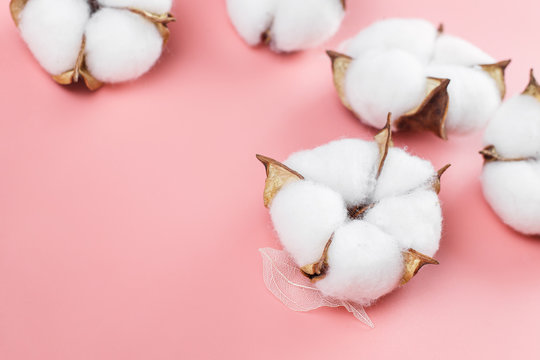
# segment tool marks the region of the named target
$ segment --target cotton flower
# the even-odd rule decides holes
[[[530,235],[540,235],[540,87],[537,83],[531,71],[529,84],[524,92],[504,102],[488,125],[484,137],[485,148],[481,152],[485,159],[485,163],[482,176],[483,190],[486,199],[491,206],[504,222],[519,232]]]
[[[496,62],[492,57],[465,40],[443,33],[442,27],[437,28],[427,21],[419,19],[388,19],[373,24],[342,45],[343,53],[328,51],[332,64],[335,86],[342,103],[366,124],[378,128],[384,126],[387,112],[392,112],[394,120],[392,124],[395,130],[428,130],[445,139],[448,133],[469,133],[481,129],[493,115],[505,94],[504,70],[510,61]]]
[[[337,32],[344,16],[345,10],[345,0],[227,0],[227,7],[230,18],[234,26],[240,35],[249,45],[253,46],[263,43],[268,44],[275,52],[289,52],[307,49],[322,44]]]
[[[392,147],[389,118],[386,127],[375,137],[376,141],[372,142],[355,139],[346,139],[335,141],[311,150],[301,151],[291,155],[284,163],[259,155],[259,160],[265,164],[267,175],[264,197],[265,203],[269,208],[273,224],[283,246],[293,259],[299,270],[303,272],[326,297],[367,305],[410,280],[423,265],[438,263],[432,258],[438,250],[441,236],[442,214],[437,194],[440,188],[440,178],[446,167],[436,172],[429,162]]]
[[[75,82],[82,78],[89,89],[94,90],[106,83],[116,83],[134,79],[144,74],[156,63],[169,36],[169,31],[166,24],[174,19],[169,13],[172,6],[172,0],[12,0],[10,4],[12,16],[30,50],[41,65],[59,83],[65,85]]]

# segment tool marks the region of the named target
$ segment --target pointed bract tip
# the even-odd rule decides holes
[[[440,35],[441,34],[444,32],[444,24],[442,23],[440,23],[437,29],[437,31]]]
[[[451,164],[446,164],[446,165],[442,167],[442,168],[437,171],[437,175],[440,180],[442,176],[445,172],[446,172],[449,167],[451,167]]]

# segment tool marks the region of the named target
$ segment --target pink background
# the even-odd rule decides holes
[[[325,47],[289,56],[278,56],[263,48],[251,49],[240,40],[228,21],[223,0],[177,1],[174,9],[179,21],[171,26],[172,38],[158,67],[132,84],[106,87],[92,95],[79,87],[69,89],[55,85],[34,61],[10,20],[6,4],[0,14],[0,110],[0,360],[53,359],[290,359],[457,358],[539,358],[540,240],[519,235],[502,224],[484,201],[479,183],[481,134],[452,138],[446,143],[429,134],[397,134],[396,143],[440,166],[450,161],[453,165],[444,177],[442,193],[445,223],[438,267],[428,267],[405,287],[384,298],[367,310],[377,327],[371,331],[343,309],[326,309],[299,314],[285,308],[264,288],[258,247],[279,247],[261,198],[265,172],[253,155],[258,152],[282,160],[290,153],[346,136],[368,138],[373,134],[340,105],[331,83],[330,64],[322,49],[332,48],[374,20],[391,16],[417,16],[444,23],[448,33],[463,35],[500,59],[513,58],[508,71],[509,95],[525,87],[530,66],[540,68],[538,20],[540,4],[537,0],[489,1],[400,1],[349,1],[348,15],[338,35]]]

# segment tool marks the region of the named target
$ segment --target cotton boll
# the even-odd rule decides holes
[[[355,58],[361,56],[370,50],[375,49],[389,50],[392,49],[399,49],[408,52],[417,58],[421,63],[427,63],[431,58],[437,33],[436,28],[428,21],[421,19],[405,19],[395,18],[376,22],[363,30],[357,35],[345,43],[345,53]]]
[[[163,40],[155,25],[141,16],[126,10],[107,8],[103,8],[94,14],[88,23],[86,31],[86,64],[91,74],[100,81],[114,83],[134,79],[147,72],[155,63],[161,55]]]
[[[307,49],[314,47],[326,41],[337,32],[344,16],[345,11],[340,0],[283,0],[278,3],[271,30],[271,47],[276,50],[288,52]]]
[[[451,79],[448,88],[449,100],[449,104],[446,122],[446,127],[448,131],[459,133],[466,133],[481,129],[494,114],[501,102],[501,95],[494,80],[488,74],[482,70],[477,68],[469,68],[450,65],[433,65],[428,67],[427,71],[429,76]]]
[[[350,65],[346,75],[345,84],[346,97],[354,112],[366,123],[377,128],[383,128],[386,122],[388,112],[392,113],[393,119],[397,119],[402,115],[420,105],[424,99],[426,88],[426,77],[424,68],[420,62],[407,52],[400,50],[389,50],[387,51],[372,51],[353,61]]]
[[[443,34],[437,38],[432,63],[437,64],[449,64],[465,66],[470,66],[484,64],[491,64],[496,62],[495,59],[471,43],[463,39],[451,35]]]
[[[525,234],[534,235],[540,235],[540,163],[537,161],[521,161],[517,162],[497,162],[487,163],[484,167],[482,178],[484,195],[491,206],[504,222],[515,229]]]
[[[253,46],[259,44],[261,40],[261,36],[265,31],[269,29],[272,23],[277,6],[278,0],[227,0],[227,9],[232,23],[240,35],[249,45]]]
[[[442,214],[438,196],[434,191],[428,190],[417,190],[413,192],[405,195],[387,198],[381,200],[371,209],[364,215],[363,220],[367,221],[393,237],[397,240],[402,250],[406,250],[411,248],[425,255],[432,257],[438,249],[441,235],[442,221]]]
[[[285,165],[298,172],[308,179],[328,186],[342,195],[347,204],[354,205],[366,203],[374,188],[376,168],[378,165],[379,151],[376,143],[355,139],[345,139],[334,141],[311,150],[301,151],[293,154],[285,161]]]
[[[284,247],[292,256],[299,266],[315,263],[321,258],[326,244],[334,232],[347,219],[347,211],[340,195],[336,192],[324,186],[307,181],[298,181],[287,185],[278,192],[271,205],[270,212],[274,226]]]
[[[131,8],[136,9],[143,10],[157,14],[162,14],[167,13],[171,10],[172,6],[172,0],[98,0],[98,3],[102,6],[124,8]]]
[[[328,271],[326,277],[315,284],[325,295],[366,305],[393,290],[398,284],[402,276],[404,266],[400,248],[394,238],[379,229],[375,226],[363,221],[352,221],[336,231],[331,245],[328,251]]]
[[[385,198],[405,194],[421,187],[430,187],[437,174],[431,163],[418,157],[412,156],[403,150],[398,148],[390,148],[381,173],[378,179],[373,198],[374,202]]]
[[[33,54],[45,70],[52,75],[59,75],[74,68],[81,48],[85,26],[90,16],[90,8],[86,0],[29,0],[19,17],[19,28],[22,36]]]
[[[518,95],[504,102],[497,111],[487,128],[484,137],[484,141],[485,145],[494,145],[498,153],[502,156],[508,158],[517,158],[540,157],[540,101],[529,95]]]

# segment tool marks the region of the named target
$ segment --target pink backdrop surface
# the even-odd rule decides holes
[[[0,360],[189,359],[274,359],[473,358],[539,358],[540,240],[519,235],[502,224],[483,199],[479,180],[481,135],[454,136],[446,143],[429,134],[397,134],[396,144],[432,161],[437,168],[451,161],[453,167],[445,174],[441,196],[445,218],[443,239],[437,257],[442,265],[426,268],[406,286],[367,309],[377,328],[370,330],[341,308],[299,313],[287,309],[268,292],[263,283],[259,247],[280,247],[261,199],[265,172],[254,156],[258,152],[282,160],[293,151],[308,148],[342,137],[371,138],[373,130],[361,125],[340,103],[333,89],[329,61],[322,50],[332,48],[374,20],[393,16],[424,17],[436,23],[444,22],[446,31],[470,39],[499,59],[513,58],[507,73],[510,96],[525,86],[530,66],[540,68],[538,21],[539,1],[436,1],[409,0],[351,1],[341,31],[325,47],[285,57],[244,45],[229,23],[223,0],[177,1],[173,10],[180,21],[171,25],[172,38],[158,67],[134,83],[106,87],[94,94],[55,85],[33,59],[10,20],[6,2],[0,14],[0,112]]]

